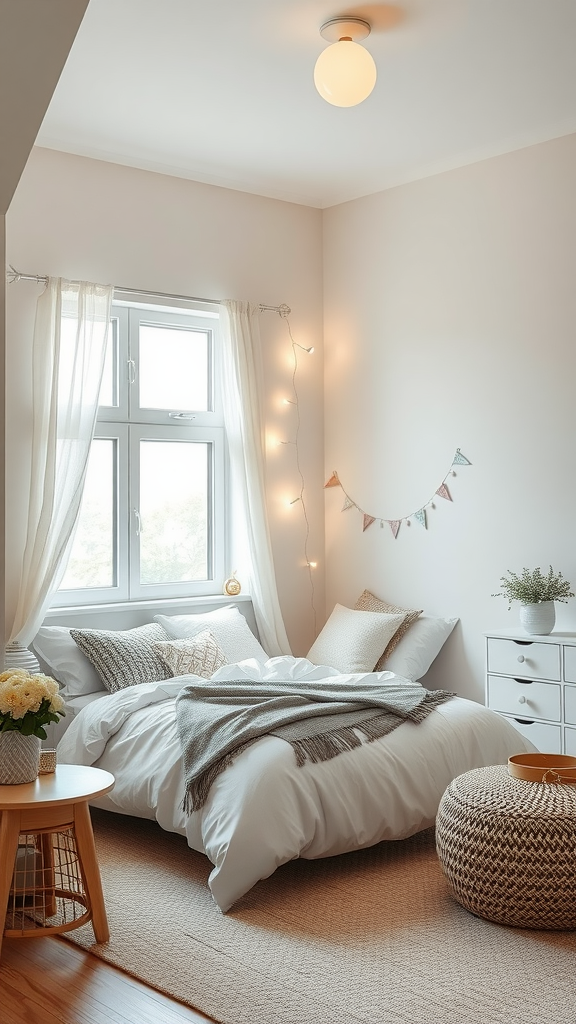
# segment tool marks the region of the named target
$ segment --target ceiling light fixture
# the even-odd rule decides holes
[[[314,69],[314,81],[319,94],[328,102],[339,107],[347,107],[359,104],[369,96],[375,85],[377,74],[375,63],[370,53],[356,41],[367,37],[371,30],[369,23],[361,19],[350,17],[334,18],[322,25],[319,33],[331,43],[319,56]]]

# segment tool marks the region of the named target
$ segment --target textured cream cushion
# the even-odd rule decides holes
[[[157,623],[150,623],[125,631],[87,629],[83,630],[71,629],[70,633],[74,641],[95,667],[107,690],[113,692],[134,685],[170,678],[172,674],[156,650],[154,644],[169,638],[164,629]]]
[[[385,663],[385,669],[415,681],[422,679],[439,653],[442,647],[459,620],[455,618],[444,618],[421,615],[411,626]]]
[[[229,664],[253,658],[262,663],[268,661],[268,656],[252,632],[245,618],[236,606],[226,606],[207,613],[169,616],[159,615],[154,616],[155,621],[163,627],[172,639],[191,639],[200,632],[208,630],[212,633],[225,655]]]
[[[198,634],[192,639],[170,640],[159,642],[153,645],[174,676],[193,674],[209,679],[217,670],[227,664],[226,658],[212,633],[206,630]]]
[[[371,672],[392,637],[403,621],[403,614],[391,615],[354,610],[337,604],[332,613],[307,655],[307,659],[315,664],[330,666],[343,673],[354,673]]]
[[[378,598],[368,590],[364,590],[356,604],[354,609],[389,614],[402,614],[404,618],[400,626],[387,645],[376,665],[375,670],[380,671],[388,670],[388,666],[384,663],[412,624],[422,614],[422,610],[414,610],[402,608],[388,603]]]

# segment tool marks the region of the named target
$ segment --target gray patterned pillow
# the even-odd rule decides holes
[[[197,634],[191,639],[182,639],[159,642],[153,645],[174,676],[193,674],[209,679],[220,668],[227,663],[224,653],[211,632],[207,630]]]
[[[83,630],[71,629],[70,634],[78,646],[95,667],[100,676],[105,687],[112,693],[130,686],[169,678],[173,675],[154,647],[157,642],[169,639],[168,635],[158,623],[150,623],[130,630],[122,631],[87,629]]]

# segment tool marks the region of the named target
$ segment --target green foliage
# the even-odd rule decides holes
[[[58,721],[63,712],[56,713],[50,710],[51,701],[46,698],[42,702],[38,710],[34,712],[28,710],[21,719],[15,719],[9,714],[0,714],[0,732],[17,731],[26,736],[33,735],[43,739],[47,739],[47,734],[44,728],[45,725]]]
[[[570,589],[571,584],[563,578],[562,573],[555,573],[551,565],[546,576],[542,574],[540,566],[533,570],[523,569],[521,575],[515,573],[508,570],[506,575],[501,578],[502,591],[491,596],[503,596],[508,600],[510,609],[512,601],[518,601],[523,604],[531,604],[552,601],[558,601],[566,603],[568,599],[575,596]]]

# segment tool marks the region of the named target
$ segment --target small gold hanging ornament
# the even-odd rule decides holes
[[[235,576],[236,570],[233,570],[232,576],[224,582],[223,591],[227,596],[237,596],[241,591],[241,585],[239,581]]]

